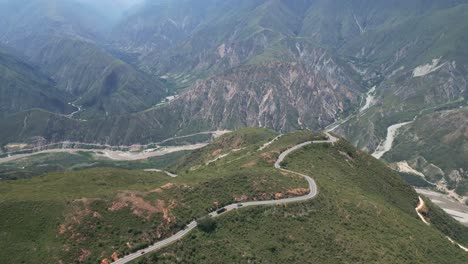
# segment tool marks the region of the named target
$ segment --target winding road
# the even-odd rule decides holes
[[[421,213],[426,206],[424,201],[419,195],[419,202],[417,207],[415,208],[416,212],[421,220],[427,225],[429,226],[430,224]],[[468,252],[468,248],[460,244],[448,236],[446,236],[446,237],[451,243],[456,245],[461,249],[466,252]]]
[[[214,218],[227,212],[241,208],[252,206],[256,206],[273,205],[290,203],[304,201],[314,198],[318,193],[317,186],[314,180],[310,176],[281,168],[281,163],[288,155],[297,150],[311,144],[332,144],[340,140],[327,132],[325,132],[329,140],[310,141],[299,144],[281,153],[274,165],[275,168],[280,170],[298,175],[303,177],[308,181],[310,191],[307,195],[276,200],[258,201],[247,202],[232,204],[224,207],[225,211],[221,213],[217,213],[216,211],[210,213],[209,216]],[[165,247],[181,239],[190,232],[197,227],[197,221],[193,221],[184,228],[184,229],[175,234],[148,247],[126,256],[112,263],[114,264],[125,264],[142,256]]]

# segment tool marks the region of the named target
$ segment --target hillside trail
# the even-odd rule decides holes
[[[421,213],[427,208],[423,199],[419,196],[419,202],[416,208],[415,209],[419,217],[425,224],[429,226],[430,224]],[[454,240],[448,236],[445,237],[452,243],[456,245],[460,248],[466,252],[468,252],[468,248],[458,243]]]

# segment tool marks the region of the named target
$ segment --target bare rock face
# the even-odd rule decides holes
[[[203,120],[214,127],[227,127],[234,128],[242,126],[254,126],[265,127],[281,131],[286,131],[298,128],[307,127],[316,129],[325,127],[351,108],[359,104],[359,95],[358,86],[347,73],[326,51],[319,49],[313,49],[306,60],[301,60],[294,62],[273,62],[244,66],[196,83],[189,91],[182,95],[173,106],[178,109],[182,109],[182,116],[190,117]]]
[[[433,164],[430,164],[424,168],[423,169],[423,174],[430,180],[428,181],[434,182],[444,177],[445,175],[442,169]]]
[[[449,176],[447,176],[450,181],[455,182],[457,183],[462,181],[463,180],[462,173],[461,175],[460,171],[456,170],[452,170],[448,175]]]

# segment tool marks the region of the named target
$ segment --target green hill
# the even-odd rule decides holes
[[[63,113],[70,113],[75,109],[67,103],[70,96],[66,93],[60,91],[54,87],[54,82],[43,74],[36,68],[28,64],[22,60],[9,53],[9,51],[0,47],[0,115],[4,115],[36,108],[41,108],[52,112]]]
[[[0,182],[0,232],[1,259],[14,263],[76,262],[93,263],[134,251],[178,231],[194,218],[199,218],[215,208],[239,201],[263,200],[281,196],[294,196],[307,185],[303,178],[294,174],[281,172],[272,167],[280,152],[299,143],[321,137],[305,130],[285,135],[262,151],[258,148],[277,135],[268,130],[248,129],[224,135],[205,148],[184,156],[172,169],[180,176],[171,178],[162,173],[100,168],[66,173],[58,172],[26,180]],[[136,261],[143,263],[171,263],[180,258],[189,263],[236,263],[249,261],[275,263],[312,261],[326,263],[366,262],[393,263],[405,262],[418,263],[464,263],[468,258],[466,254],[447,240],[443,232],[462,243],[468,243],[466,228],[453,221],[446,221],[446,216],[441,210],[427,215],[435,225],[425,226],[413,210],[418,200],[416,193],[382,163],[359,151],[343,140],[335,145],[311,145],[296,152],[283,163],[288,169],[311,175],[316,179],[319,189],[319,196],[311,201],[283,206],[272,206],[243,209],[228,213],[216,221],[216,228],[211,234],[195,231],[184,239],[146,259]],[[437,228],[441,219],[446,223],[440,232]],[[222,155],[222,158],[207,162]]]
[[[441,227],[442,232],[454,231],[447,235],[454,235],[459,241],[468,242],[467,229],[448,217],[435,207],[429,209],[433,226],[427,227],[416,215],[414,209],[418,195],[394,173],[379,162],[345,142],[341,142],[332,147],[327,145],[313,145],[296,152],[286,160],[287,169],[311,175],[316,179],[320,194],[316,199],[306,202],[284,206],[253,208],[232,212],[221,217],[216,224],[216,231],[209,233],[195,231],[183,240],[155,254],[131,263],[171,263],[181,258],[188,263],[242,263],[246,262],[263,263],[456,263],[465,263],[468,258],[465,252],[450,243],[438,229],[440,220],[452,226],[446,230]]]

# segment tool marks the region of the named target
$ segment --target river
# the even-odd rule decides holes
[[[411,122],[407,122],[395,124],[389,127],[388,126],[386,139],[380,144],[372,155],[374,157],[378,159],[379,159],[386,153],[392,149],[394,140],[397,133],[400,128],[404,126],[414,122],[415,121],[409,121]]]

